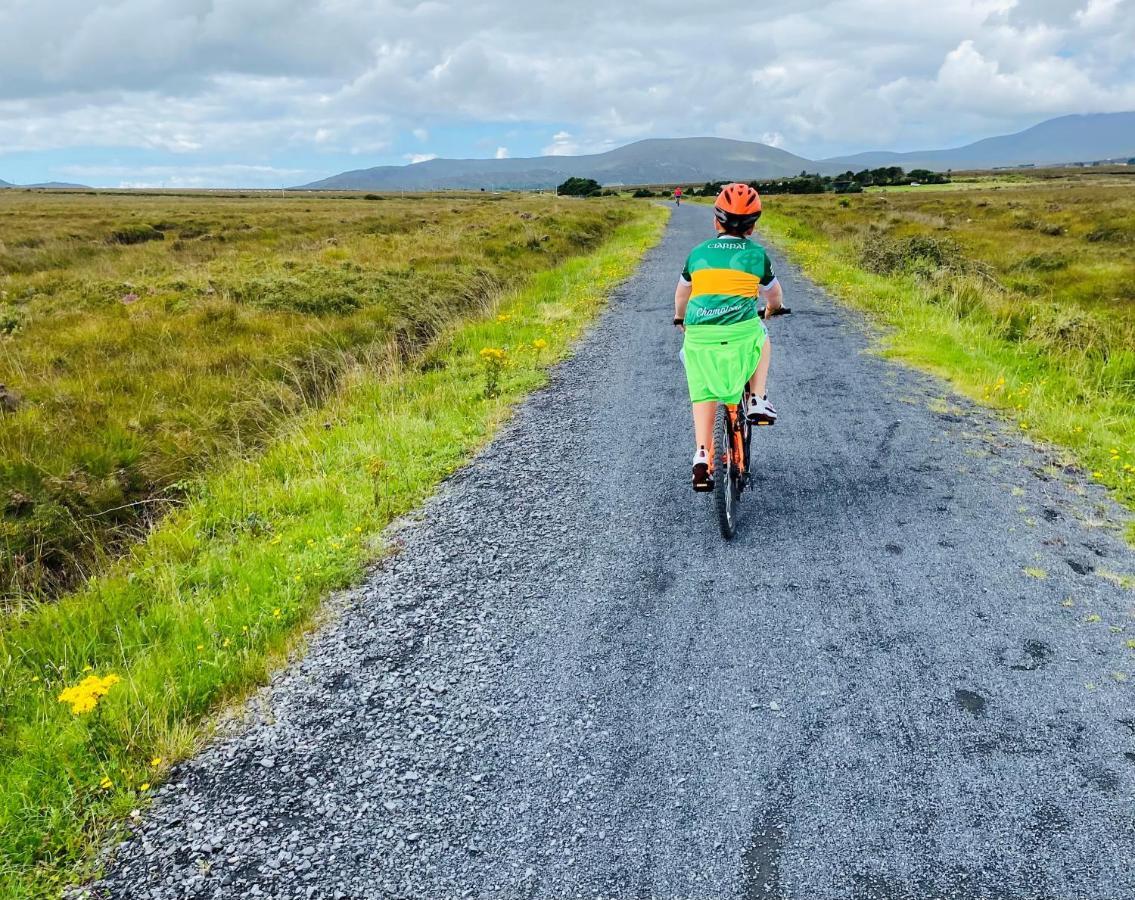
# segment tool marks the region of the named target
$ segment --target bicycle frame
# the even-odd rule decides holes
[[[738,416],[739,404],[722,404],[725,408],[728,420],[733,445],[728,453],[722,451],[721,462],[727,465],[731,463],[742,477],[746,474],[748,461],[744,453],[743,432]],[[717,461],[716,435],[715,430],[711,435],[711,446],[708,454],[712,464]]]

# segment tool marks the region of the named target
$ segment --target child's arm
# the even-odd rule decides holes
[[[692,283],[683,277],[678,280],[675,290],[674,299],[674,310],[675,326],[682,327],[677,320],[684,320],[687,307],[692,291]]]

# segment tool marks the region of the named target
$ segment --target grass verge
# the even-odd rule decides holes
[[[259,457],[204,479],[186,503],[107,573],[77,591],[11,619],[0,641],[0,897],[51,897],[68,881],[91,875],[100,848],[177,760],[190,754],[208,732],[208,714],[248,693],[297,641],[327,593],[355,582],[365,563],[383,552],[380,532],[392,519],[416,506],[493,434],[519,399],[545,382],[548,367],[565,354],[616,284],[630,274],[643,253],[658,240],[668,213],[664,208],[643,205],[632,223],[620,227],[597,251],[535,275],[525,287],[505,296],[488,316],[447,330],[415,368],[378,375],[356,370],[333,401],[302,418]],[[73,689],[68,703],[58,699],[65,689]]]
[[[945,379],[960,393],[1013,419],[1022,434],[1067,448],[1096,481],[1109,487],[1120,502],[1135,510],[1135,385],[1128,376],[1114,376],[1113,371],[1130,364],[1131,348],[1079,346],[1073,320],[1079,313],[1059,308],[1059,304],[1022,301],[1009,306],[1003,293],[993,300],[981,279],[963,276],[927,277],[914,271],[879,275],[858,266],[859,247],[826,235],[792,215],[770,209],[761,220],[761,234],[786,251],[811,278],[883,327],[882,354],[908,363]],[[1135,522],[1127,523],[1127,540],[1135,544]],[[1028,319],[1026,328],[1017,319]]]

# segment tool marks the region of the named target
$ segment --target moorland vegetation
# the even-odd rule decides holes
[[[415,358],[452,320],[482,311],[502,292],[576,254],[591,250],[631,217],[630,207],[607,201],[579,204],[543,197],[504,196],[397,199],[186,195],[7,191],[0,198],[0,599],[10,611],[75,586],[146,531],[160,514],[190,495],[195,478],[212,467],[264,446],[289,419],[324,402],[353,365],[388,368]]]

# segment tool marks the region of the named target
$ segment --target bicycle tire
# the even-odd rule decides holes
[[[715,505],[720,533],[725,540],[731,540],[736,533],[739,491],[738,474],[731,461],[732,438],[729,415],[724,405],[719,403],[715,415],[714,433],[715,437]]]

